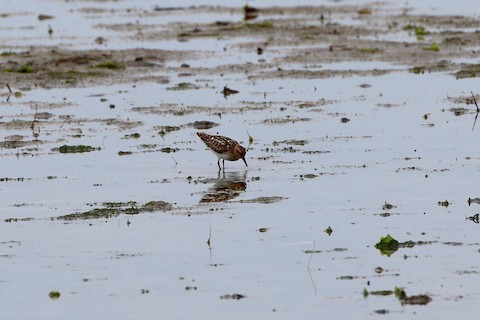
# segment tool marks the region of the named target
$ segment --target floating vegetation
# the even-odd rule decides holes
[[[239,300],[244,298],[247,296],[240,294],[226,294],[221,296],[220,295],[220,299],[225,300],[230,300],[228,299],[235,300]]]
[[[317,177],[318,177],[318,175],[309,173],[310,174],[299,175],[300,180],[309,179],[313,179]]]
[[[358,48],[359,52],[369,54],[374,54],[380,52],[380,49],[371,47],[366,47],[362,48]]]
[[[68,220],[91,219],[106,219],[114,217],[122,214],[133,215],[142,213],[146,212],[167,211],[172,210],[172,205],[164,201],[151,201],[141,206],[140,206],[134,201],[130,201],[128,202],[104,202],[101,208],[96,208],[88,211],[77,213],[70,214],[57,217],[58,220]]]
[[[394,290],[387,290],[369,291],[366,289],[363,290],[363,295],[366,299],[369,295],[382,296],[389,296],[393,294],[401,303],[403,305],[426,305],[433,299],[427,295],[423,294],[420,295],[408,296],[403,288],[395,287]]]
[[[100,63],[95,66],[98,68],[104,68],[108,69],[113,70],[123,69],[124,67],[116,61],[110,60],[108,61],[107,61]]]
[[[423,50],[437,52],[440,50],[438,43],[433,43],[433,44],[427,47],[424,47]]]
[[[382,237],[381,237],[380,241],[374,246],[382,253],[380,254],[390,256],[400,248],[411,248],[417,245],[421,245],[432,244],[433,242],[418,241],[418,242],[411,241],[411,240],[403,242],[399,242],[390,235],[386,235],[388,236]]]
[[[34,221],[33,220],[35,219],[32,217],[28,217],[26,218],[8,218],[3,220],[7,223],[18,222]]]
[[[456,74],[455,73],[457,79],[468,78],[478,77],[480,74],[480,64],[467,64],[469,65],[464,65],[461,70],[457,71]]]
[[[267,119],[263,120],[263,123],[268,124],[284,124],[289,123],[304,122],[309,121],[312,119],[310,118],[299,118],[287,116],[286,118],[277,118]]]
[[[417,37],[422,37],[429,34],[431,32],[426,31],[425,27],[421,26],[409,25],[407,25],[403,27],[403,30],[408,31],[413,31]]]
[[[363,9],[359,9],[358,12],[359,15],[370,15],[372,13],[371,9],[367,8],[361,8]]]
[[[47,72],[48,76],[53,79],[58,79],[73,80],[78,78],[95,77],[100,77],[104,76],[104,74],[100,72],[96,71],[86,71],[86,72],[74,70],[62,71],[53,71],[53,70]]]
[[[389,235],[386,236],[381,238],[380,240],[375,246],[382,254],[383,255],[391,256],[394,252],[398,250],[399,246],[399,242],[395,239]]]
[[[198,130],[201,130],[209,129],[211,128],[219,125],[219,123],[217,123],[210,121],[196,121],[188,125],[194,126],[192,127]]]
[[[432,298],[427,295],[420,295],[408,296],[403,288],[400,288],[396,287],[394,293],[395,293],[395,297],[399,299],[402,305],[425,305],[429,303],[432,299]]]
[[[163,147],[165,148],[161,148],[160,151],[164,153],[173,153],[177,151],[178,149],[167,147]]]
[[[295,145],[299,145],[303,146],[309,143],[308,142],[307,140],[298,140],[290,139],[292,140],[274,141],[273,144],[275,146],[279,146],[280,144]]]
[[[459,116],[464,115],[470,112],[470,110],[466,108],[460,107],[456,107],[454,108],[450,108],[449,111],[454,113],[455,116]]]
[[[61,293],[60,292],[56,290],[53,290],[49,292],[49,295],[50,299],[55,300],[59,299],[61,295]]]
[[[425,72],[426,68],[426,67],[421,66],[423,67],[416,66],[418,67],[414,67],[408,70],[411,71],[409,72],[416,74],[423,74]]]
[[[439,206],[448,207],[451,203],[447,200],[443,200],[445,201],[439,201],[438,204]]]
[[[385,202],[383,206],[382,205],[382,210],[388,210],[398,207],[389,203]]]
[[[70,146],[68,145],[64,145],[60,147],[59,146],[58,151],[61,153],[83,153],[87,152],[98,151],[102,149],[99,146],[98,148],[90,146],[80,145],[74,145]],[[52,151],[55,151],[55,149],[52,149]]]
[[[16,69],[11,68],[7,68],[3,70],[4,72],[21,73],[27,74],[36,73],[37,71],[29,64],[25,64]]]
[[[200,87],[192,83],[184,82],[182,82],[175,85],[176,86],[166,88],[166,90],[172,91],[191,90],[196,90],[200,88]]]
[[[480,198],[476,197],[477,198],[468,198],[467,202],[469,206],[473,203],[478,204],[480,204]]]
[[[162,136],[168,133],[173,131],[177,131],[180,130],[180,127],[176,126],[162,126],[162,128],[159,133]]]
[[[249,138],[249,147],[254,141],[254,140],[252,136],[248,133],[248,132],[247,130],[247,134]]]
[[[262,21],[264,22],[250,23],[245,23],[243,26],[247,28],[263,29],[268,28],[273,28],[274,26],[272,21]]]
[[[333,233],[333,229],[329,226],[328,228],[324,230],[329,236]]]
[[[123,139],[137,139],[141,137],[141,134],[139,133],[132,133],[134,134],[129,134],[124,136]]]
[[[245,200],[241,200],[238,202],[245,203],[256,203],[269,204],[281,201],[281,200],[286,199],[285,197],[275,196],[272,196],[268,197],[259,197],[251,199]]]
[[[365,297],[370,295],[375,296],[383,296],[385,297],[393,294],[393,290],[381,290],[371,291],[367,291],[367,289],[364,289],[363,292],[363,296]]]

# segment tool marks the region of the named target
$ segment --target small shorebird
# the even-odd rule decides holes
[[[245,163],[248,168],[245,158],[246,153],[246,149],[242,147],[239,143],[234,140],[227,137],[216,135],[211,135],[201,132],[197,132],[197,134],[211,151],[218,157],[218,163],[219,170],[221,170],[220,159],[223,159],[223,170],[224,168],[224,160],[235,161],[241,158]]]

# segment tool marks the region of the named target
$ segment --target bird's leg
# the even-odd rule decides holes
[[[223,170],[225,170],[225,165],[224,167],[225,160],[223,158]]]
[[[219,157],[217,164],[219,168],[219,172],[221,169],[220,162],[220,158]]]

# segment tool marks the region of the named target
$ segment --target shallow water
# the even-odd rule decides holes
[[[0,249],[0,307],[6,319],[88,318],[129,319],[162,317],[175,319],[234,318],[288,319],[293,317],[316,318],[322,316],[368,319],[387,313],[390,320],[411,317],[444,319],[472,317],[479,297],[478,284],[479,225],[467,219],[478,212],[478,205],[467,200],[479,197],[477,191],[480,154],[476,147],[480,134],[475,122],[475,105],[452,102],[453,97],[468,97],[478,89],[476,78],[457,80],[451,71],[416,74],[396,64],[383,61],[348,61],[312,65],[319,70],[388,70],[386,74],[335,76],[326,78],[249,76],[235,70],[221,75],[207,72],[180,76],[176,70],[154,76],[168,76],[168,83],[140,80],[132,83],[46,89],[31,87],[20,98],[1,96],[0,111],[1,142],[16,140],[11,136],[20,135],[26,146],[0,149],[1,164]],[[190,41],[190,45],[217,43],[217,49],[199,45],[198,50],[207,52],[205,60],[185,60],[194,68],[215,68],[238,60],[254,63],[262,57],[269,63],[283,55],[281,47],[258,57],[234,46],[244,39],[203,39]],[[206,132],[228,135],[247,147],[250,135],[254,139],[247,152],[248,169],[241,161],[225,163],[225,172],[218,172],[215,156],[199,140],[191,123],[204,120],[220,124]],[[171,210],[128,214],[128,210],[109,218],[64,220],[61,216],[105,208],[108,201],[133,211],[152,201],[166,201],[172,205]],[[368,293],[402,287],[408,296],[427,295],[432,299],[427,305],[406,305],[392,294],[382,296]],[[400,242],[413,241],[413,247],[400,248],[389,257],[374,247],[388,233]],[[83,153],[61,154],[55,148],[65,145],[87,145],[102,149]],[[225,84],[241,92],[224,98],[221,92]],[[171,90],[180,83],[196,84],[197,89]],[[225,45],[230,56],[214,59]],[[159,135],[165,126],[176,126],[178,130]],[[283,69],[303,69],[302,65],[293,63]],[[50,112],[49,118],[34,119],[41,112]],[[61,293],[58,299],[48,297],[53,289]],[[457,115],[452,108],[467,108]],[[93,2],[96,7],[114,4]],[[24,125],[11,124],[24,119]],[[161,152],[168,147],[176,152]],[[119,156],[120,151],[133,153]]]

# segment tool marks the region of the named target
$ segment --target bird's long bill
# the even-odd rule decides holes
[[[242,159],[248,168],[248,165],[244,156]]]

